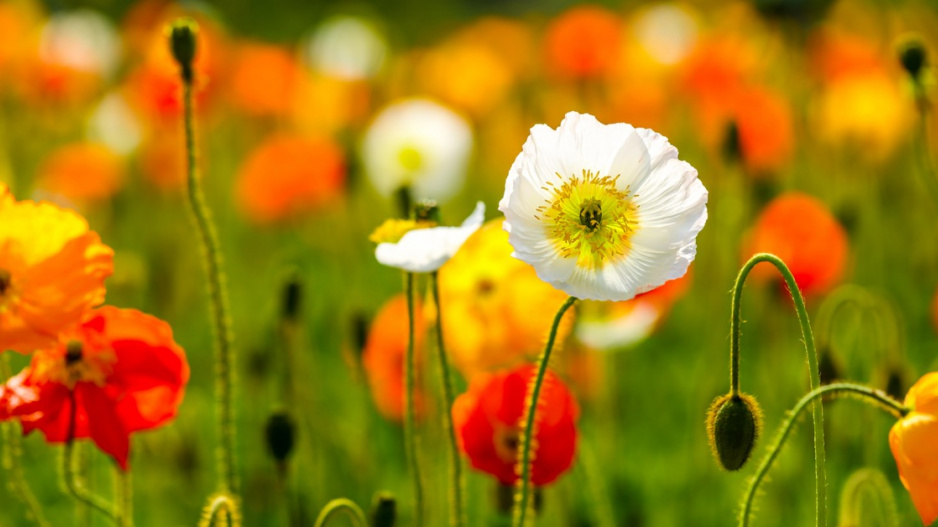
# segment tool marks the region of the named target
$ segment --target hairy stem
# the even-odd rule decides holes
[[[433,297],[436,307],[437,343],[444,408],[442,418],[448,439],[450,487],[451,492],[450,525],[456,527],[464,526],[463,505],[463,486],[461,460],[455,431],[452,420],[451,411],[454,401],[454,391],[444,344],[443,325],[438,280],[438,272],[432,272],[431,277]]]
[[[116,523],[119,521],[113,507],[104,500],[90,492],[81,481],[74,464],[74,442],[76,423],[77,404],[74,389],[70,392],[69,407],[69,417],[67,435],[62,458],[62,474],[66,490],[79,502],[84,504],[106,516]]]
[[[221,527],[240,527],[240,519],[238,507],[234,498],[230,494],[220,493],[210,497],[208,502],[203,509],[198,525],[198,527],[214,527],[217,525]]]
[[[352,518],[355,527],[369,527],[368,521],[363,511],[357,504],[350,500],[345,498],[339,498],[331,501],[323,508],[316,520],[314,527],[325,527],[331,518],[340,512],[344,512]]]
[[[908,413],[909,409],[879,390],[874,390],[864,386],[850,383],[834,383],[813,390],[799,400],[784,422],[778,435],[751,480],[744,499],[740,517],[740,526],[745,527],[749,525],[749,520],[755,496],[759,486],[766,476],[773,464],[802,411],[810,404],[819,405],[821,397],[827,394],[836,395],[847,395],[855,397],[880,408],[894,416],[901,417]]]
[[[519,453],[520,474],[515,495],[513,522],[514,527],[523,527],[529,506],[531,459],[531,446],[534,435],[535,419],[540,393],[549,362],[558,329],[563,316],[566,312],[576,301],[576,297],[569,297],[560,307],[554,318],[545,348],[538,360],[537,374],[530,394],[526,401],[526,412],[521,449]]]
[[[820,384],[817,353],[813,335],[803,297],[791,272],[783,261],[775,255],[766,253],[758,253],[748,260],[741,269],[734,285],[731,310],[731,360],[730,367],[731,395],[739,395],[740,315],[742,290],[746,279],[753,268],[761,262],[768,262],[775,266],[783,278],[791,295],[801,328],[807,359],[811,390],[817,390]],[[826,463],[824,445],[823,410],[821,404],[817,403],[812,407],[814,440],[815,472],[816,526],[823,527],[827,525]]]
[[[405,282],[408,316],[408,341],[404,369],[405,397],[404,406],[405,415],[404,430],[406,452],[414,484],[414,526],[422,527],[423,511],[423,487],[421,477],[419,455],[419,435],[416,428],[415,419],[415,398],[414,400],[416,363],[415,356],[415,295],[414,274],[407,272],[405,276]]]

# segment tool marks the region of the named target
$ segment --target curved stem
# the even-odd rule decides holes
[[[569,297],[561,306],[555,316],[544,351],[538,359],[538,370],[529,396],[526,401],[526,415],[523,432],[523,439],[519,455],[520,475],[515,496],[513,527],[523,527],[529,504],[529,495],[531,464],[531,445],[534,434],[535,418],[541,389],[558,329],[564,313],[577,301],[576,297]]]
[[[868,525],[876,525],[882,527],[895,527],[899,526],[897,509],[892,491],[887,480],[880,471],[872,468],[864,468],[855,472],[850,476],[845,484],[841,494],[839,527],[858,526],[866,518]]]
[[[450,525],[456,527],[464,526],[463,507],[463,485],[460,455],[455,431],[452,420],[451,411],[454,401],[454,391],[444,344],[443,326],[438,279],[438,272],[433,272],[431,276],[433,299],[436,306],[437,339],[441,381],[443,393],[444,410],[442,418],[449,442],[450,483],[451,492]]]
[[[745,496],[740,517],[740,526],[745,527],[749,525],[749,518],[756,493],[760,484],[764,479],[781,450],[790,432],[801,413],[810,404],[819,405],[819,399],[826,394],[837,395],[847,395],[856,397],[880,408],[894,416],[900,418],[907,414],[910,410],[884,393],[864,386],[848,383],[834,383],[815,389],[800,399],[784,422],[777,438],[770,447],[768,453],[761,463],[750,483],[749,487]]]
[[[221,526],[232,527],[240,527],[240,522],[239,513],[237,504],[233,497],[224,493],[210,496],[209,501],[203,509],[202,515],[197,527],[215,527],[217,519],[222,518]]]
[[[194,132],[193,101],[193,85],[183,80],[185,139],[187,162],[188,199],[191,213],[194,218],[200,241],[210,300],[210,308],[215,338],[216,366],[216,398],[219,441],[217,467],[221,488],[225,492],[237,492],[234,449],[235,434],[233,415],[232,392],[233,332],[231,324],[220,249],[217,234],[206,203],[197,171]]]
[[[80,479],[75,469],[74,462],[74,442],[76,423],[77,404],[74,390],[71,390],[69,401],[69,417],[67,435],[62,458],[62,475],[66,489],[75,499],[106,516],[116,523],[118,522],[118,517],[113,508],[101,498],[88,491]]]
[[[316,520],[314,527],[324,527],[333,516],[340,512],[346,512],[352,519],[356,527],[369,527],[367,519],[361,508],[354,502],[345,498],[339,498],[331,501],[323,508]]]
[[[414,484],[414,498],[415,502],[414,523],[416,527],[422,527],[423,505],[423,487],[421,477],[419,457],[419,437],[415,424],[415,402],[414,398],[416,361],[415,360],[415,336],[414,273],[405,273],[405,282],[408,316],[408,341],[405,360],[404,373],[405,392],[404,396],[405,414],[404,431],[406,452],[411,471]]]
[[[783,261],[775,255],[767,253],[758,253],[748,260],[741,269],[733,289],[731,324],[731,360],[730,371],[732,395],[739,395],[739,380],[740,302],[744,283],[751,269],[761,262],[768,262],[775,266],[782,276],[791,295],[801,328],[807,358],[811,390],[818,390],[820,383],[817,354],[813,335],[803,297],[791,272]],[[813,406],[813,422],[815,466],[816,525],[822,527],[827,525],[826,466],[824,444],[823,409],[820,403]]]
[[[0,428],[5,445],[2,458],[2,465],[7,473],[7,481],[13,494],[19,499],[26,508],[27,516],[39,527],[49,527],[41,506],[35,497],[26,479],[20,462],[22,455],[22,447],[21,438],[14,427],[15,423],[1,423]],[[11,376],[8,354],[4,354],[0,362],[0,380],[5,381]]]

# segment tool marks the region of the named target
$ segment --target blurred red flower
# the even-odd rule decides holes
[[[373,399],[380,413],[386,418],[398,422],[402,420],[404,407],[404,363],[408,341],[408,317],[406,299],[403,294],[391,298],[379,311],[369,330],[362,357],[364,370],[370,386]],[[415,352],[419,358],[424,341],[425,324],[419,302],[415,307]],[[419,413],[422,403],[422,395],[418,389],[415,393],[415,405]]]
[[[118,191],[123,183],[124,175],[123,160],[103,144],[84,142],[79,142],[66,145],[53,152],[46,160],[39,170],[38,178],[40,187],[52,193],[61,195],[71,201],[82,204],[109,199]]]
[[[323,206],[342,195],[345,178],[345,156],[339,145],[325,136],[314,136],[308,137],[282,134],[270,137],[251,153],[240,170],[237,183],[237,195],[239,203],[250,218],[261,224],[286,219],[294,214]]]
[[[57,345],[36,352],[30,365],[0,388],[0,420],[18,419],[25,434],[39,429],[50,443],[63,443],[74,439],[91,438],[98,447],[113,458],[124,471],[128,468],[131,433],[161,426],[174,419],[190,374],[183,350],[174,342],[171,329],[165,322],[135,310],[106,306],[87,313],[81,323],[62,334]]]
[[[775,199],[762,211],[744,246],[743,258],[748,259],[753,253],[762,252],[774,253],[788,265],[800,289],[806,296],[825,292],[838,282],[843,275],[849,250],[847,235],[844,229],[823,203],[811,196],[799,193],[788,193]],[[777,275],[767,266],[758,266],[753,270],[752,275],[763,279]]]
[[[624,21],[614,13],[601,7],[588,5],[571,8],[552,21],[546,31],[545,40],[545,49],[548,69],[555,71],[562,76],[573,78],[588,78],[601,77],[615,67],[621,55]]]
[[[489,473],[506,485],[514,484],[519,478],[517,471],[519,450],[522,442],[521,427],[525,412],[526,391],[535,374],[535,366],[525,365],[513,370],[494,374],[480,374],[473,378],[468,391],[457,398],[452,409],[453,420],[460,446],[476,469]],[[532,460],[531,480],[534,485],[541,486],[551,483],[571,467],[575,454],[577,435],[575,424],[579,411],[576,401],[561,380],[548,371],[545,377],[540,396],[540,408],[536,417],[536,432],[532,444]]]

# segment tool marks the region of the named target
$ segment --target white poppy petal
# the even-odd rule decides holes
[[[397,243],[380,243],[377,247],[375,253],[376,258],[381,264],[415,273],[435,272],[452,257],[472,234],[481,227],[484,221],[485,204],[479,201],[474,210],[459,227],[437,227],[408,231]]]

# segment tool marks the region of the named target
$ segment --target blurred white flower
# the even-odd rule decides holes
[[[441,227],[419,228],[407,232],[395,243],[381,243],[377,246],[375,254],[379,263],[414,273],[424,273],[436,271],[456,253],[470,235],[480,228],[484,221],[485,206],[483,202],[478,202],[473,212],[459,227]]]
[[[632,308],[626,312],[611,318],[589,318],[583,317],[578,320],[575,332],[576,337],[590,348],[600,350],[608,350],[627,347],[641,341],[650,336],[662,314],[661,309],[657,306],[650,302],[637,302]]]
[[[382,68],[388,52],[386,39],[371,23],[359,18],[341,15],[333,17],[323,22],[308,39],[304,45],[303,56],[308,66],[331,76],[346,80],[358,80],[371,78]]]
[[[696,20],[686,7],[679,4],[657,4],[644,9],[635,18],[633,24],[635,37],[646,52],[660,63],[670,65],[678,63],[688,55],[696,43],[698,34],[698,24]]]
[[[410,187],[415,199],[432,199],[441,201],[455,194],[462,186],[473,143],[472,131],[467,120],[448,108],[430,100],[420,99],[409,99],[389,105],[378,114],[365,133],[362,150],[364,165],[370,180],[379,193],[388,196],[403,187]]]
[[[499,209],[507,216],[504,225],[514,250],[513,256],[532,265],[540,278],[576,298],[624,301],[684,275],[696,254],[696,237],[707,220],[707,192],[693,167],[677,158],[678,151],[664,137],[648,129],[636,129],[625,123],[602,125],[592,115],[569,112],[556,130],[544,125],[535,125],[509,172]]]
[[[141,125],[137,117],[121,93],[114,92],[105,96],[92,113],[88,121],[87,134],[89,139],[103,143],[116,153],[123,154],[129,154],[138,147],[142,139]]]
[[[40,58],[46,62],[63,65],[81,71],[98,75],[104,78],[110,78],[117,68],[121,54],[121,43],[115,28],[106,17],[95,11],[83,9],[54,14],[42,29],[40,40]]]

